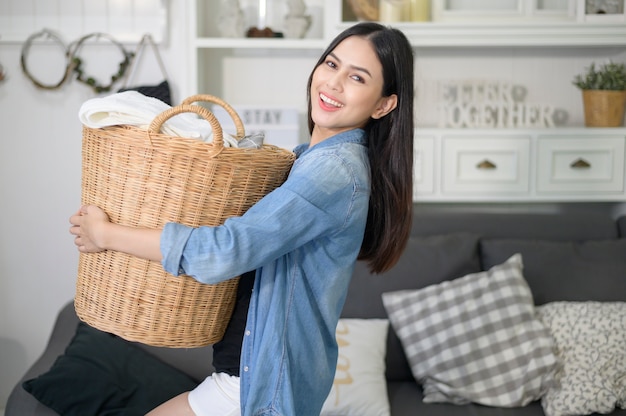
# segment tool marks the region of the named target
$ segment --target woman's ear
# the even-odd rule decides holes
[[[397,97],[396,93],[386,97],[382,97],[378,106],[374,112],[371,117],[375,119],[379,119],[383,117],[395,109],[397,105]]]

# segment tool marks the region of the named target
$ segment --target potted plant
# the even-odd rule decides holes
[[[585,73],[576,76],[572,83],[582,90],[585,116],[585,125],[588,127],[617,127],[622,126],[626,102],[626,68],[624,64],[609,62],[597,67],[594,62],[587,68]]]

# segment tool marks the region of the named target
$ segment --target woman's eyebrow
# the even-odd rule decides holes
[[[363,67],[352,65],[349,66],[352,68],[358,71],[363,72],[369,76],[371,78],[372,76],[369,70]],[[340,63],[342,63],[341,59],[338,57],[332,52],[328,54],[333,58]]]

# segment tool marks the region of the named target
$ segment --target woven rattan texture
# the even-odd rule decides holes
[[[626,103],[626,91],[596,90],[582,90],[583,97],[585,120],[586,127],[617,127],[622,126],[624,118],[624,110]]]
[[[108,214],[112,222],[137,227],[159,228],[171,221],[193,226],[222,224],[228,217],[240,215],[261,198],[284,182],[295,158],[292,152],[266,144],[260,149],[223,148],[221,129],[218,124],[213,128],[214,138],[211,143],[153,133],[130,126],[116,126],[99,129],[83,128],[82,169],[82,204],[97,204]],[[202,284],[188,276],[175,277],[165,272],[159,263],[141,259],[120,252],[105,251],[80,255],[75,302],[76,312],[82,320],[101,330],[113,333],[129,340],[157,346],[190,348],[213,344],[222,338],[234,306],[238,277],[214,285]],[[150,126],[157,131],[166,119],[184,111],[195,111],[213,124],[217,122],[209,111],[197,105],[177,106]]]

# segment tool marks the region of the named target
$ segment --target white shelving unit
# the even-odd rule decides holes
[[[485,130],[471,129],[420,129],[416,131],[415,197],[421,202],[537,202],[626,201],[626,171],[624,167],[626,135],[625,128],[605,129],[570,128]],[[452,13],[439,21],[387,23],[403,30],[415,48],[476,48],[522,47],[527,50],[570,47],[617,48],[626,47],[626,25],[623,14],[602,17],[584,14],[584,0],[560,0],[556,10],[533,10],[532,6],[546,3],[522,0],[510,0],[501,4],[511,4],[506,20],[495,11]],[[189,0],[190,85],[188,93],[202,92],[209,78],[213,86],[220,86],[219,77],[228,75],[208,66],[223,59],[246,56],[286,59],[297,59],[319,54],[337,33],[355,23],[355,19],[344,20],[345,14],[340,0],[323,0],[323,18],[321,34],[317,38],[295,39],[221,38],[217,29],[218,10],[222,0]],[[500,147],[500,159],[495,168],[478,169],[472,158],[493,153],[494,143]],[[592,161],[590,168],[570,167],[565,161],[574,156]],[[444,5],[464,3],[433,0],[433,6],[441,17]]]
[[[474,23],[397,23],[397,27],[403,30],[414,46],[419,47],[435,47],[516,46],[549,47],[560,46],[623,46],[626,42],[626,24],[580,23],[571,23],[506,23]],[[348,25],[341,24],[338,28]]]
[[[610,16],[605,20],[586,18],[583,12],[573,13],[575,7],[585,7],[579,0],[562,0],[564,13],[532,14],[514,19],[499,19],[497,15],[485,13],[489,18],[476,18],[476,12],[462,20],[458,15],[453,21],[407,22],[388,23],[402,30],[416,48],[477,47],[508,47],[512,46],[545,48],[554,47],[617,47],[626,46],[626,25],[623,19]],[[343,21],[343,2],[336,0],[324,0],[323,9],[322,36],[312,39],[256,38],[225,38],[219,36],[218,23],[221,0],[189,0],[190,81],[189,92],[199,89],[199,55],[217,50],[242,51],[259,51],[284,50],[297,57],[304,51],[321,51],[336,34],[353,24],[355,20]],[[520,9],[536,3],[518,0]],[[435,6],[445,3],[439,0],[433,0]],[[281,0],[270,0],[269,5]],[[565,19],[563,14],[570,17]]]
[[[209,37],[207,38],[197,38],[195,41],[195,49],[205,49],[209,48],[220,49],[289,49],[296,50],[311,49],[320,50],[325,47],[325,43],[322,39],[317,40],[303,39],[284,39],[262,38],[219,38]]]
[[[561,0],[561,9],[547,11],[530,9],[543,2],[522,0],[501,2],[515,4],[508,9],[490,10],[445,10],[445,4],[452,3],[441,0],[432,0],[433,15],[440,14],[448,17],[439,21],[419,22],[401,22],[391,23],[405,33],[415,47],[504,46],[525,46],[542,47],[565,46],[626,46],[626,27],[623,14],[618,16],[589,16],[584,14],[584,0]],[[342,20],[343,12],[341,2],[328,0],[326,4],[325,25],[328,39],[355,22]],[[470,5],[480,3],[465,1]]]
[[[559,14],[554,17],[533,15],[515,19],[479,18],[437,22],[400,22],[388,23],[402,29],[415,47],[502,46],[532,46],[541,47],[564,46],[626,46],[626,25],[623,19],[619,19],[609,16],[604,21],[600,18],[586,19],[584,15],[564,20]],[[324,0],[323,38],[317,39],[273,39],[221,38],[214,28],[208,36],[201,35],[204,31],[197,20],[190,25],[195,48],[217,48],[250,49],[254,48],[301,49],[321,49],[340,31],[355,23],[355,20],[343,21],[342,2],[337,0]],[[202,13],[198,10],[219,10],[220,0],[189,0],[190,16],[198,16],[198,21],[204,16],[211,16],[205,23],[215,28],[218,24],[215,20],[217,13]],[[575,0],[565,0],[571,2]]]
[[[625,164],[626,128],[493,129],[419,129],[415,131],[414,161],[414,199],[421,202],[483,202],[487,201],[526,202],[582,202],[586,201],[619,202],[626,201],[626,173]]]

